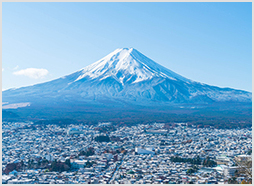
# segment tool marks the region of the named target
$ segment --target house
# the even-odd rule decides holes
[[[71,164],[72,167],[75,168],[79,169],[80,168],[85,168],[86,164],[88,160],[74,160]]]

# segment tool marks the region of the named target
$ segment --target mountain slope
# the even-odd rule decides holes
[[[133,48],[122,48],[114,51],[100,60],[78,71],[71,74],[55,80],[31,86],[3,91],[2,95],[3,105],[3,109],[18,108],[17,111],[21,112],[26,109],[24,116],[31,115],[35,116],[41,114],[46,117],[53,114],[70,113],[94,112],[98,113],[105,111],[123,112],[130,110],[137,112],[145,108],[149,108],[151,112],[156,110],[160,112],[168,110],[174,111],[180,108],[182,113],[183,109],[192,108],[207,108],[209,107],[218,108],[222,105],[227,108],[229,103],[233,109],[232,103],[239,104],[250,105],[252,101],[252,94],[248,92],[244,91],[227,88],[221,88],[196,82],[181,76],[151,60]]]

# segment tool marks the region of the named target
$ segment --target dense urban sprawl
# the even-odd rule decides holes
[[[73,183],[100,184],[98,183],[123,184],[177,183],[175,184],[190,183],[200,184],[205,183],[251,183],[252,129],[229,129],[199,128],[182,123],[169,124],[157,123],[115,127],[110,123],[100,123],[96,125],[87,125],[81,124],[77,125],[71,124],[67,126],[62,126],[54,124],[46,125],[35,125],[31,122],[3,122],[2,127],[2,183],[14,184],[17,183],[43,183],[57,184],[64,183],[68,184]]]

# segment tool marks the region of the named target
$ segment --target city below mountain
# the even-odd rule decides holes
[[[131,120],[134,122],[150,122],[154,121],[171,122],[175,118],[192,117],[196,119],[201,117],[206,118],[213,117],[232,117],[243,118],[245,123],[247,118],[251,120],[252,93],[245,91],[228,88],[221,88],[193,81],[179,75],[151,60],[133,48],[122,48],[116,50],[100,60],[76,72],[58,79],[43,83],[25,87],[3,91],[2,95],[3,109],[3,119],[29,119],[33,120],[40,119],[69,118],[93,122],[109,120],[107,121],[127,122]]]

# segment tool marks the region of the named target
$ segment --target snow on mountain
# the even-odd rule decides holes
[[[130,83],[135,83],[153,78],[154,77],[167,77],[173,80],[181,79],[188,82],[191,81],[161,66],[145,56],[136,50],[132,48],[121,48],[114,51],[100,60],[84,68],[82,72],[83,74],[78,77],[75,81],[77,81],[85,77],[90,77],[91,79],[100,78],[99,80],[102,80],[110,76],[114,77],[118,81],[123,85],[131,80],[132,77],[136,76],[135,80]]]
[[[98,61],[74,73],[52,81],[36,85],[3,91],[3,101],[11,103],[15,103],[28,102],[32,104],[36,102],[54,102],[58,100],[60,102],[67,102],[98,101],[101,99],[114,100],[133,101],[138,104],[141,103],[151,103],[155,102],[166,103],[184,103],[199,104],[215,102],[251,102],[252,94],[248,92],[244,91],[227,88],[221,88],[192,81],[179,75],[148,58],[133,48],[121,48],[114,51]]]

